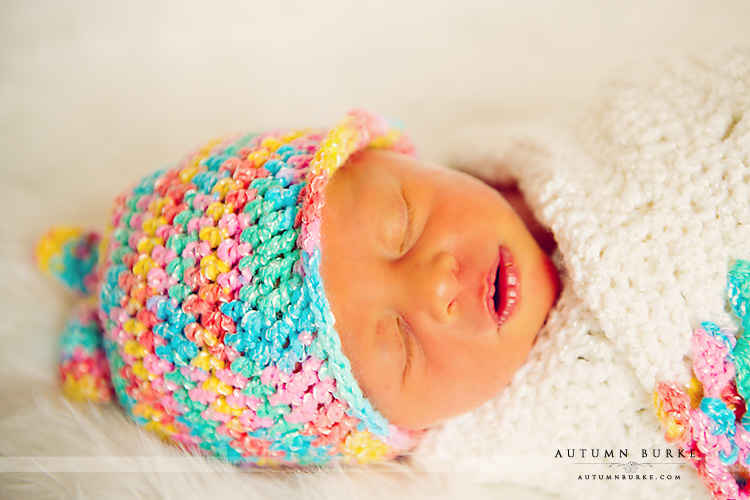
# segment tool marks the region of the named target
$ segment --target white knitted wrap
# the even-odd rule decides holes
[[[527,361],[506,390],[484,406],[431,431],[415,455],[417,463],[433,468],[474,470],[479,481],[509,482],[570,498],[703,498],[709,496],[691,467],[665,457],[664,432],[655,414],[651,395],[658,380],[673,380],[683,385],[690,380],[689,340],[695,327],[708,319],[724,325],[732,320],[726,309],[725,276],[733,259],[750,257],[750,50],[735,49],[687,60],[657,61],[610,82],[594,105],[555,129],[474,127],[461,133],[449,160],[452,165],[489,180],[515,178],[538,219],[554,231],[564,268],[563,291]],[[578,476],[625,473],[619,462],[641,462],[637,474],[655,476],[654,480],[584,480]],[[661,450],[661,457],[642,458],[643,448]],[[659,480],[661,474],[680,474],[680,480]],[[615,458],[603,459],[607,449],[614,450]],[[592,458],[590,449],[600,449],[600,457]],[[629,452],[627,460],[617,454],[625,448]],[[568,458],[567,449],[576,449],[575,458]]]

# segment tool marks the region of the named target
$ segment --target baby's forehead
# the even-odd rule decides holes
[[[333,178],[346,177],[353,183],[373,183],[377,179],[388,179],[397,181],[407,178],[419,177],[423,182],[429,182],[429,170],[445,168],[429,164],[413,156],[393,151],[377,149],[366,149],[352,155],[342,167],[334,174]]]
[[[394,187],[417,192],[440,192],[444,203],[453,203],[470,186],[474,188],[479,184],[486,188],[486,183],[465,173],[409,155],[389,150],[375,149],[366,149],[352,155],[347,161],[334,175],[326,188],[326,193],[331,189],[330,184],[339,185],[336,187],[356,191],[362,194],[368,194],[373,191],[384,195]]]

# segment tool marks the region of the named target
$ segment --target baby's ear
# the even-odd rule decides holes
[[[448,166],[470,174],[496,187],[513,187],[517,180],[513,174],[513,162],[512,157],[517,141],[510,129],[498,125],[476,124],[463,127],[447,137],[442,154],[442,163]]]
[[[100,236],[97,232],[86,231],[79,227],[71,226],[58,226],[49,230],[38,242],[35,248],[35,259],[39,267],[44,271],[72,289],[87,295],[93,293],[97,284],[95,269],[98,261]]]

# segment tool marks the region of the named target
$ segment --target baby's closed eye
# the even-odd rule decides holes
[[[416,337],[411,326],[403,316],[399,315],[396,319],[396,326],[404,344],[405,360],[403,370],[403,381],[405,381],[412,367],[415,353],[414,344],[416,341]]]
[[[381,224],[379,224],[379,239],[387,255],[397,258],[402,256],[408,241],[410,222],[410,210],[402,189],[395,185],[394,187],[388,194],[385,212],[382,216]]]
[[[402,256],[405,255],[413,245],[415,236],[414,232],[414,213],[413,206],[410,202],[403,187],[400,191],[403,204],[403,209],[405,212],[405,221],[402,240],[399,254]]]

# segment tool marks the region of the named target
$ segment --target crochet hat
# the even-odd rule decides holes
[[[136,187],[116,199],[104,238],[72,228],[59,228],[47,234],[36,249],[40,265],[72,287],[89,294],[77,307],[62,336],[61,378],[68,396],[108,401],[114,394],[135,422],[190,450],[204,452],[237,463],[300,465],[387,459],[399,456],[416,444],[420,433],[391,426],[363,395],[341,350],[320,274],[320,228],[324,189],[330,177],[358,150],[377,146],[411,154],[411,142],[381,116],[353,110],[332,130],[281,130],[210,142],[173,167],[145,178]]]

